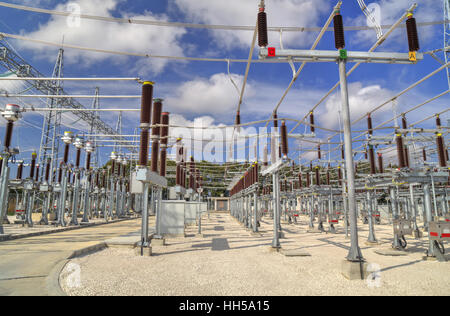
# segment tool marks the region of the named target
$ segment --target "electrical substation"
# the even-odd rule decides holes
[[[449,244],[450,232],[449,105],[428,115],[436,102],[448,102],[450,83],[448,37],[450,33],[450,0],[443,0],[444,43],[434,43],[434,51],[421,50],[421,30],[430,27],[418,22],[421,4],[409,3],[390,25],[375,25],[364,30],[373,39],[374,45],[366,52],[346,48],[356,31],[346,25],[345,8],[349,1],[336,1],[322,27],[314,29],[314,43],[310,49],[291,49],[283,42],[287,34],[309,31],[296,28],[271,27],[270,18],[277,7],[268,5],[273,0],[257,0],[253,14],[257,25],[246,27],[166,22],[158,24],[81,14],[79,18],[107,23],[139,24],[143,27],[188,28],[253,33],[248,58],[183,57],[130,53],[86,47],[67,42],[62,45],[47,40],[0,32],[0,101],[3,139],[0,156],[0,257],[6,258],[0,267],[0,295],[26,295],[48,290],[45,294],[98,295],[351,295],[405,294],[448,295],[450,288]],[[152,78],[100,76],[94,73],[89,76],[70,77],[64,76],[68,51],[80,51],[93,53],[173,60],[189,63],[220,63],[227,67],[228,83],[238,90],[237,111],[228,114],[231,123],[211,127],[221,133],[231,129],[232,133],[221,145],[226,162],[208,161],[201,152],[209,141],[196,133],[209,127],[180,126],[168,91]],[[410,71],[430,59],[435,61],[419,80],[402,79],[402,89],[363,113],[353,114],[353,90],[349,88],[352,73],[376,66],[388,70],[397,67]],[[293,70],[291,80],[272,112],[258,113],[267,119],[251,121],[245,111],[246,94],[254,65],[260,68],[277,66]],[[315,104],[295,109],[295,115],[285,115],[282,105],[298,83],[306,67],[321,67],[316,76],[338,75],[339,81]],[[46,76],[23,58],[15,43],[30,42],[59,49],[53,67]],[[16,140],[25,135],[21,130],[37,115],[40,119],[40,143],[31,151],[22,151]],[[57,274],[56,288],[51,291],[42,284],[29,286],[13,282],[22,272]],[[19,10],[26,14],[65,16],[69,13],[0,2],[0,10]],[[325,101],[333,95],[340,105],[333,112],[339,123],[337,129],[322,119]],[[446,90],[424,101],[416,98],[423,86],[444,82]],[[55,270],[56,264],[50,258],[44,271],[27,270],[60,250],[65,263]],[[81,268],[82,286],[68,286],[71,264]],[[236,64],[246,67],[240,83],[229,69]],[[69,93],[70,86],[88,85],[92,94]],[[117,94],[103,94],[99,84],[115,84]],[[31,244],[42,254],[41,260],[25,251]],[[357,0],[361,14],[373,17],[362,0]],[[22,91],[9,91],[1,87],[20,82]],[[121,84],[125,84],[135,92],[130,95],[120,94]],[[129,102],[140,106],[108,106],[108,102]],[[384,50],[385,41],[399,34],[401,38]],[[75,128],[67,123],[67,115],[85,127]],[[9,253],[25,250],[14,260]],[[188,131],[182,135],[174,132],[178,127]],[[257,133],[244,133],[252,126]],[[418,113],[428,113],[415,122]],[[195,142],[200,142],[200,154],[195,148]],[[386,84],[386,78],[380,78],[380,85]],[[209,100],[212,106],[219,100]]]

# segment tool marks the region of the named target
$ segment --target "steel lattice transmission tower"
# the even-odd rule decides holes
[[[59,145],[60,143],[58,135],[60,135],[61,117],[61,111],[48,111],[45,115],[43,123],[42,133],[39,154],[39,163],[41,166],[45,166],[48,159],[51,159],[51,170],[53,171],[57,166],[58,161]],[[64,54],[64,50],[60,48],[52,75],[53,80],[47,83],[54,88],[55,95],[60,95],[63,88],[62,85],[62,81],[57,79],[63,77]],[[47,98],[47,108],[51,109],[54,108],[60,108],[60,104],[59,99],[51,98]],[[40,177],[42,182],[45,173],[41,173]],[[53,180],[53,177],[50,177],[50,184]]]
[[[444,22],[445,20],[444,27],[444,51],[445,61],[446,63],[450,62],[450,48],[449,50],[450,42],[450,0],[444,0]],[[450,70],[447,66],[447,75],[449,86],[450,89]]]
[[[46,77],[18,55],[10,45],[0,35],[0,66],[6,69],[20,77],[41,78],[46,78]],[[121,140],[116,131],[101,119],[96,111],[82,111],[86,108],[73,98],[62,98],[57,101],[53,100],[53,106],[56,107],[56,103],[60,108],[75,109],[79,111],[70,112],[81,120],[93,126],[96,132],[107,135],[115,135],[109,138],[117,141]],[[27,91],[32,89],[46,95],[66,95],[61,84],[57,84],[58,72],[60,70],[60,76],[62,76],[63,55],[61,51],[57,58],[61,57],[61,62],[56,64],[53,76],[54,80],[36,81],[31,80],[25,81],[28,87]],[[136,153],[136,149],[131,146],[126,148],[133,153]],[[46,143],[48,138],[46,136],[44,143]],[[95,97],[98,99],[98,95]]]

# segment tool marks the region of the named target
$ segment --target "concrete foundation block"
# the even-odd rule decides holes
[[[166,239],[164,238],[153,238],[151,241],[151,245],[154,246],[166,246]]]
[[[310,257],[311,255],[311,254],[306,252],[299,249],[295,249],[287,250],[282,249],[280,252],[285,256],[288,257]]]
[[[140,255],[147,257],[152,256],[152,247],[150,246],[142,248],[142,253],[141,251],[141,247],[139,246],[135,248],[135,255],[138,256],[142,256]]]
[[[347,260],[343,260],[341,266],[341,273],[346,279],[351,280],[364,280],[369,274],[367,271],[368,263],[364,262],[352,262]]]
[[[374,253],[385,256],[404,256],[408,255],[408,252],[391,248],[384,248],[382,249],[378,249],[374,250]]]

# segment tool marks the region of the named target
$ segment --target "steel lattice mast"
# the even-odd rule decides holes
[[[3,41],[0,36],[0,65],[21,77],[40,78],[46,78],[46,77],[14,52],[4,40]],[[97,131],[107,135],[118,135],[114,128],[113,128],[103,121],[93,111],[75,111],[71,113],[78,117],[81,120],[89,124],[94,124]],[[64,95],[66,94],[62,88],[59,91],[52,83],[52,81],[42,81],[24,80],[28,85],[36,90],[41,92],[46,95]],[[73,98],[60,98],[59,103],[60,107],[71,109],[85,109],[85,107]],[[135,148],[130,147],[126,148],[132,152],[136,152]],[[120,140],[120,137],[113,136],[112,139],[116,140]]]
[[[61,111],[49,111],[44,117],[41,140],[39,152],[39,163],[41,166],[45,166],[48,159],[51,159],[51,166],[50,170],[54,170],[58,163],[59,143],[60,143],[58,135],[60,134],[61,116]],[[60,48],[52,75],[52,77],[56,80],[49,82],[56,90],[58,95],[63,90],[62,82],[56,79],[63,77],[64,55],[64,50]],[[59,108],[60,104],[59,99],[51,98],[47,98],[47,108]],[[53,177],[49,177],[50,185],[53,181]],[[45,174],[41,174],[40,179],[42,181]]]

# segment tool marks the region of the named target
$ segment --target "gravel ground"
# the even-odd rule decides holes
[[[298,224],[282,225],[286,236],[281,241],[283,249],[300,249],[309,253],[311,257],[287,257],[279,253],[269,251],[272,238],[272,221],[266,217],[261,225],[262,236],[254,236],[228,214],[211,214],[210,219],[205,216],[202,222],[204,238],[195,237],[197,227],[192,227],[187,231],[188,237],[168,239],[168,246],[153,247],[154,256],[150,257],[137,257],[132,249],[107,249],[101,252],[70,261],[81,267],[81,287],[67,288],[68,271],[64,270],[60,279],[61,286],[68,295],[146,295],[169,296],[182,295],[195,296],[228,295],[232,296],[305,295],[448,295],[450,291],[450,262],[444,263],[422,260],[427,238],[420,240],[408,239],[409,247],[408,256],[395,257],[381,256],[372,251],[377,248],[389,248],[391,241],[392,227],[388,225],[376,225],[376,234],[381,244],[375,247],[363,244],[368,234],[367,225],[359,224],[360,232],[360,245],[364,256],[368,263],[379,265],[380,278],[375,281],[366,280],[350,281],[344,278],[340,272],[341,263],[348,253],[349,240],[345,238],[343,227],[339,224],[337,234],[319,234],[307,233],[307,217],[301,217]]]

